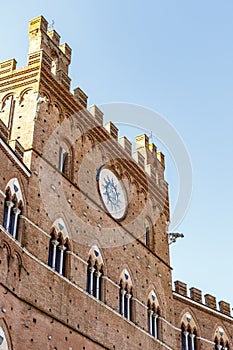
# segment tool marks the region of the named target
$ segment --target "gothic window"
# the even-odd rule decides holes
[[[64,223],[62,219],[60,218],[55,221],[53,225],[53,231],[52,231],[49,245],[49,249],[48,264],[51,267],[60,274],[64,276],[65,276],[65,272],[67,256],[68,246],[68,234]]]
[[[101,290],[103,271],[103,260],[97,246],[93,246],[95,247],[92,247],[89,253],[89,257],[87,271],[87,292],[95,297],[96,299],[101,300]]]
[[[197,348],[197,332],[196,330],[197,328],[193,318],[189,312],[187,312],[183,315],[182,319],[181,324],[182,322],[181,331],[181,339],[182,347],[181,345],[182,350],[196,350]]]
[[[223,340],[220,340],[220,343],[219,341],[216,337],[215,342],[215,350],[229,350],[229,345],[227,341],[226,344],[225,344]]]
[[[67,166],[67,159],[68,153],[65,149],[61,148],[60,149],[60,153],[59,166],[59,170],[64,173],[65,173],[65,170]]]
[[[191,327],[186,328],[183,324],[181,329],[182,331],[182,350],[196,350],[196,330],[194,330],[192,331]]]
[[[17,179],[13,178],[15,179],[11,179],[7,185],[6,195],[4,205],[3,226],[12,236],[13,238],[18,239],[18,235],[19,215],[22,210],[22,195],[19,184]]]
[[[158,337],[159,316],[159,310],[158,301],[154,291],[151,291],[148,298],[148,331],[153,337],[157,339]]]
[[[144,225],[144,244],[148,246],[151,250],[153,247],[153,239],[154,241],[153,233],[152,224],[150,219],[148,218],[146,218]]]
[[[69,149],[67,145],[62,146],[64,147],[60,147],[59,156],[59,171],[66,175],[67,177],[71,178],[72,176],[72,158],[73,160],[72,153],[72,148]]]
[[[229,342],[225,332],[222,327],[218,327],[215,332],[215,338],[214,342],[215,344],[215,350],[229,350]]]
[[[49,250],[49,254],[48,265],[51,267],[61,275],[65,275],[65,274],[66,254],[68,246],[67,247],[67,242],[63,242],[62,237],[59,237],[56,239],[54,234],[51,235]]]
[[[11,130],[13,117],[14,113],[15,105],[15,101],[13,93],[12,95],[9,95],[3,99],[2,105],[1,108],[1,118],[7,127]]]
[[[129,274],[127,270],[125,269],[124,269],[121,275],[120,286],[120,293],[119,297],[120,303],[119,307],[120,311],[120,314],[129,320],[132,320],[132,282]]]

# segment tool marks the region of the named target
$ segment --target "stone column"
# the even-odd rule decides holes
[[[157,320],[158,316],[155,312],[153,316],[154,328],[154,335],[153,333],[154,337],[155,338],[157,339],[158,335],[157,324]]]
[[[18,216],[21,212],[22,211],[18,208],[13,208],[14,216],[15,214],[14,221],[13,231],[12,234],[13,238],[16,238],[16,233],[17,233],[16,229],[17,231]]]
[[[95,275],[96,273],[96,299],[100,300],[99,299],[100,295],[100,289],[99,291],[100,285],[99,281],[100,283],[101,272],[97,271],[96,271]]]
[[[90,270],[90,274],[89,279],[90,277],[89,284],[89,292],[92,296],[93,294],[93,275],[95,271],[95,268],[94,267],[90,267],[89,272]]]
[[[189,332],[188,334],[188,332],[184,332],[185,338],[185,350],[189,350],[188,339]]]
[[[59,243],[57,240],[52,240],[51,242],[53,246],[53,250],[52,261],[52,267],[55,271],[56,259],[56,248]]]
[[[59,272],[62,276],[63,265],[64,253],[64,252],[66,249],[67,248],[63,245],[62,245],[60,246],[59,247],[60,252],[61,250],[60,257]]]
[[[149,310],[148,312],[149,318],[149,332],[152,336],[153,332],[153,328],[152,325],[153,319],[152,321],[153,314],[153,310]]]
[[[120,310],[122,315],[124,316],[125,312],[125,297],[126,291],[123,289],[121,289],[121,310]]]
[[[11,214],[11,209],[14,205],[14,203],[10,201],[6,201],[6,204],[8,208],[7,213],[6,229],[8,231],[9,231],[10,221],[10,216],[11,218],[10,212]]]
[[[128,293],[126,294],[127,304],[127,319],[130,320],[130,315],[131,317],[130,312],[130,300],[132,296],[130,296],[132,295]]]
[[[195,336],[195,334],[190,334],[191,342],[192,349],[190,350],[195,350],[194,340]]]

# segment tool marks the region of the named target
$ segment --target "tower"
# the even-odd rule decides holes
[[[0,205],[0,293],[1,297],[0,340],[6,349],[97,349],[176,349],[195,350],[204,343],[211,350],[210,332],[199,327],[195,312],[202,321],[208,319],[211,325],[215,325],[216,344],[229,348],[230,340],[227,329],[233,330],[229,304],[221,302],[221,311],[215,311],[214,297],[208,295],[205,307],[202,303],[201,291],[192,287],[190,299],[187,295],[186,285],[177,281],[173,293],[167,231],[169,216],[168,185],[164,177],[165,163],[164,155],[149,140],[147,135],[136,136],[134,153],[130,141],[124,136],[118,140],[118,128],[110,121],[103,127],[103,112],[95,105],[87,107],[87,95],[78,87],[71,94],[68,70],[71,59],[71,50],[67,44],[60,45],[60,35],[54,30],[48,32],[48,22],[41,15],[29,22],[29,49],[27,67],[16,69],[15,59],[0,63],[0,146],[1,150]],[[217,320],[224,320],[224,329],[216,325]]]

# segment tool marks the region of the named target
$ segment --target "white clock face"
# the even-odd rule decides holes
[[[99,181],[99,188],[100,194],[106,209],[110,214],[114,218],[118,220],[122,219],[124,217],[126,210],[126,199],[123,185],[117,177],[109,168],[104,168],[100,170],[98,179]]]

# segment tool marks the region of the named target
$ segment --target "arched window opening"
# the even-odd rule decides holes
[[[121,276],[120,285],[120,293],[119,297],[120,303],[119,307],[120,311],[120,314],[129,320],[132,320],[132,300],[133,296],[132,291],[132,282],[129,274],[127,270],[126,269],[122,272]]]
[[[68,245],[67,242],[63,242],[63,240],[61,236],[56,239],[55,235],[51,234],[49,249],[48,265],[51,267],[60,274],[64,276],[65,276],[66,255],[68,249]]]
[[[144,224],[144,244],[150,248],[151,249],[153,248],[153,244],[154,240],[153,234],[152,223],[150,219],[148,218],[146,218]]]
[[[229,344],[228,342],[224,343],[224,341],[222,338],[219,342],[218,338],[215,338],[215,350],[229,350]]]
[[[87,292],[95,297],[96,299],[101,300],[102,281],[103,271],[103,261],[100,253],[98,247],[94,246],[95,247],[92,247],[89,253],[89,257],[87,271]]]
[[[22,210],[22,194],[17,179],[13,179],[8,182],[4,205],[3,226],[12,236],[13,238],[18,239],[18,234],[19,216]]]
[[[13,93],[12,95],[8,95],[5,99],[4,97],[1,108],[1,118],[10,131],[11,131],[13,118],[14,114],[15,106],[15,101]]]
[[[126,318],[126,319],[131,320],[132,310],[132,288],[129,288],[127,285],[124,287],[121,282],[120,287],[120,314]]]
[[[186,350],[186,337],[185,332],[186,334],[184,325],[182,325],[181,330],[182,330],[182,334],[181,338],[182,342],[182,350]]]
[[[197,338],[196,325],[193,319],[193,318],[189,312],[188,312],[183,316],[182,320],[181,333],[181,346],[182,350],[196,350],[197,348]]]
[[[192,332],[191,328],[186,329],[185,327],[182,327],[182,350],[196,350],[196,334],[193,332]]]
[[[159,306],[157,298],[154,291],[151,291],[148,297],[148,304],[147,302],[148,310],[148,331],[156,340],[158,337],[159,319]]]
[[[72,178],[72,166],[73,158],[72,153],[72,149],[70,146],[70,150],[66,145],[62,147],[60,147],[59,158],[59,171],[63,173],[65,175],[70,178]]]
[[[214,339],[215,346],[215,350],[229,350],[229,342],[226,334],[223,328],[222,327],[218,327],[215,332],[215,341]]]
[[[60,153],[59,166],[59,170],[64,173],[65,173],[66,167],[67,169],[68,152],[64,149],[61,147],[60,148]]]
[[[52,51],[51,56],[52,60],[51,65],[51,72],[55,77],[57,74],[57,73],[59,66],[59,60],[57,55],[56,52]]]

